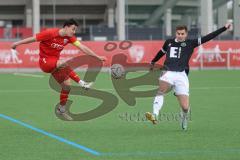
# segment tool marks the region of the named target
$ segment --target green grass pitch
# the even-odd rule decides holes
[[[29,129],[21,125],[12,122],[0,117],[0,160],[78,160],[82,159],[87,160],[160,160],[162,159],[167,160],[208,160],[239,159],[240,153],[240,71],[236,70],[230,71],[221,70],[217,71],[192,71],[189,76],[190,82],[190,88],[191,120],[187,131],[182,131],[178,122],[173,119],[163,119],[160,124],[154,126],[150,123],[144,120],[143,115],[146,111],[152,111],[152,102],[153,98],[138,98],[136,106],[128,106],[117,94],[112,86],[109,73],[101,73],[98,77],[94,87],[111,92],[119,98],[119,105],[113,111],[98,118],[84,122],[71,122],[63,121],[57,118],[54,113],[54,108],[60,96],[55,91],[51,90],[48,84],[49,76],[45,74],[35,74],[41,77],[30,77],[21,75],[7,74],[0,74],[1,83],[0,86],[0,114],[8,116],[47,132],[61,137],[99,152],[101,155],[97,156]],[[90,98],[78,96],[70,96],[70,99],[74,101],[71,110],[76,113],[91,110],[90,106],[98,105],[101,101]],[[171,92],[166,97],[162,112],[167,115],[172,114],[177,114],[180,110],[176,99]],[[146,85],[144,89],[149,89]]]

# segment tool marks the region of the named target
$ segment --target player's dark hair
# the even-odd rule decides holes
[[[176,31],[179,30],[186,30],[184,31],[188,32],[188,29],[186,25],[179,25],[177,26],[176,27]]]
[[[78,24],[74,19],[70,19],[66,21],[65,21],[63,25],[63,27],[68,26],[69,26],[73,25],[78,26]]]

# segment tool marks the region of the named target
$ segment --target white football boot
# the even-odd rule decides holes
[[[180,123],[181,127],[183,130],[187,130],[188,122],[188,115],[187,117],[188,113],[184,113],[182,110],[180,113]]]
[[[68,120],[70,120],[70,121],[74,119],[69,115],[68,116],[68,112],[66,110],[65,106],[59,105],[57,109],[57,113],[60,115],[61,115]]]
[[[80,86],[87,90],[88,89],[90,89],[93,84],[93,82],[88,82],[80,81],[79,84]]]

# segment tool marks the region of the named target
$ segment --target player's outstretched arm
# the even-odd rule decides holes
[[[90,56],[91,56],[95,57],[101,61],[105,61],[107,59],[104,57],[98,56],[98,55],[94,53],[91,49],[86,46],[82,44],[78,41],[77,41],[73,43],[73,45],[80,49],[82,51],[86,54]]]
[[[152,60],[150,63],[150,70],[153,70],[155,63],[162,58],[165,54],[162,50],[163,49],[161,49]]]
[[[207,35],[201,38],[202,43],[204,43],[216,37],[231,27],[231,23],[227,23],[225,26]]]
[[[150,70],[153,70],[154,66],[154,64],[164,56],[166,52],[168,45],[168,40],[166,40],[162,48],[162,49],[159,50],[159,51],[155,56],[150,63]]]
[[[195,40],[195,47],[196,47],[213,39],[225,31],[230,28],[232,24],[231,23],[227,23],[225,26],[207,35],[202,37],[203,38],[201,38],[197,40]]]
[[[161,49],[152,60],[151,63],[154,64],[155,63],[162,58],[165,54]]]
[[[31,42],[36,42],[36,38],[34,37],[31,37],[24,39],[16,42],[12,44],[11,48],[14,49],[16,49],[16,47],[22,44],[33,43]]]

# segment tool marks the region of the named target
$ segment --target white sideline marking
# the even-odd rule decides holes
[[[56,135],[49,132],[43,131],[45,130],[40,129],[28,124],[13,118],[6,115],[0,114],[0,118],[2,118],[6,120],[10,121],[17,124],[29,129],[30,129],[36,132],[46,136],[48,137],[56,140],[71,146],[82,150],[96,156],[100,156],[101,154],[101,153],[89,148],[82,145],[78,144],[74,142],[61,137]]]
[[[197,90],[203,90],[216,89],[240,89],[240,86],[234,86],[236,87],[232,86],[224,86],[222,87],[194,87],[189,89],[192,90],[190,89]]]
[[[20,90],[22,89],[17,90],[11,89],[9,90],[0,90],[0,93],[25,93],[23,92],[29,93],[33,93],[44,92],[55,91],[51,89],[34,89],[30,90],[32,89],[24,90],[26,89]],[[194,87],[189,89],[192,90],[203,90],[218,89],[240,89],[240,86],[232,87],[234,86],[228,86],[230,87],[224,86],[226,87]],[[99,88],[93,88],[97,90],[108,91],[115,91],[115,89]],[[140,89],[138,90],[133,90],[135,91],[142,91],[144,89],[150,89],[148,88],[141,88],[141,90]]]
[[[32,77],[38,78],[42,78],[45,76],[43,75],[38,75],[32,74],[18,73],[13,73],[13,75],[19,76]]]
[[[29,89],[28,90],[22,89],[17,90],[11,89],[9,90],[0,90],[0,93],[33,93],[46,92],[53,91],[50,89],[37,89],[33,90]]]

